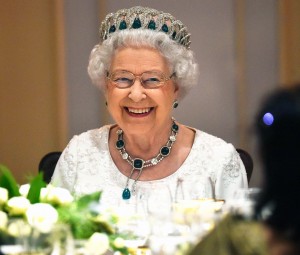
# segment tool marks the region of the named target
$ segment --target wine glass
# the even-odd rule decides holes
[[[178,224],[174,222],[173,213],[173,199],[172,194],[170,188],[166,183],[162,182],[163,183],[153,183],[148,191],[146,196],[147,200],[147,208],[148,216],[150,223],[151,227],[151,231],[148,242],[151,250],[151,254],[155,255],[162,254],[166,255],[169,254],[175,254],[178,246],[185,241],[181,231]]]
[[[178,178],[177,183],[175,198],[175,202],[178,202],[182,200],[205,200],[209,199],[210,200],[214,198],[213,184],[209,176],[202,175],[198,174],[200,175],[187,176],[183,178]]]
[[[126,236],[125,241],[125,246],[130,249],[131,253],[137,252],[140,248],[140,247],[144,247],[150,231],[149,223],[146,216],[147,216],[144,207],[145,200],[142,191],[138,190],[135,195],[134,195],[128,200],[120,200],[118,206],[117,212],[119,219],[117,225],[116,223],[117,232],[121,233],[122,235]]]
[[[150,188],[145,195],[146,202],[147,206],[147,211],[149,216],[160,220],[164,220],[170,217],[170,216],[172,209],[172,200],[173,202],[172,195],[170,189],[168,185],[164,183],[153,183],[155,184],[151,184]]]
[[[234,193],[232,197],[232,199],[228,200],[227,205],[228,208],[231,213],[240,215],[246,218],[250,218],[253,217],[255,204],[258,200],[258,199],[261,194],[261,189],[259,188],[240,188],[242,189],[237,189]]]
[[[174,207],[174,212],[175,218],[178,223],[187,225],[189,228],[189,234],[192,242],[197,240],[203,234],[213,228],[215,221],[215,212],[216,204],[215,206],[214,196],[213,185],[210,177],[203,175],[199,175],[193,176],[189,176],[182,178],[178,179],[176,190],[175,200]]]
[[[18,218],[8,220],[7,231],[8,237],[3,246],[0,242],[0,254],[10,255],[17,254],[60,254],[74,254],[73,244],[73,238],[69,226],[62,224],[57,223],[47,232],[42,232],[29,224],[24,219]]]
[[[4,230],[0,232],[0,254],[10,255],[11,254],[20,254],[26,251],[26,248],[23,240],[29,236],[31,231],[31,229],[27,222],[23,219],[15,218],[14,219],[10,219],[8,220]]]

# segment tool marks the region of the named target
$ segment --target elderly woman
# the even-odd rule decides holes
[[[99,190],[103,191],[102,202],[113,206],[118,204],[120,200],[127,200],[136,201],[136,194],[141,189],[145,192],[151,192],[154,183],[169,187],[174,197],[178,180],[183,180],[187,177],[201,175],[209,176],[212,182],[215,198],[226,199],[238,188],[247,187],[247,180],[244,166],[238,154],[233,146],[218,138],[196,129],[181,124],[172,117],[172,112],[191,87],[196,84],[198,70],[193,54],[190,48],[190,35],[184,25],[169,14],[152,9],[141,7],[134,7],[129,9],[123,9],[107,15],[100,28],[101,43],[95,46],[91,53],[89,62],[88,71],[93,83],[101,89],[105,95],[107,108],[116,124],[109,125],[74,136],[60,158],[52,179],[52,183],[66,188],[77,195],[85,194]]]

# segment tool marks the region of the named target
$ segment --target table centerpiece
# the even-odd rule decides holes
[[[116,254],[128,254],[128,250],[124,245],[124,239],[122,234],[116,232],[114,227],[118,220],[118,216],[110,211],[103,211],[99,210],[99,201],[101,198],[101,191],[79,197],[75,197],[66,189],[47,184],[43,180],[42,172],[30,179],[29,183],[21,185],[18,184],[8,168],[4,165],[0,165],[0,244],[1,252],[5,254],[13,253],[4,251],[5,248],[25,250],[24,254],[31,249],[36,249],[37,246],[43,244],[48,254],[83,254],[87,255]],[[55,244],[58,240],[65,243],[60,248]],[[80,248],[75,246],[80,242]],[[71,236],[68,240],[68,232]],[[57,248],[58,252],[54,253]]]

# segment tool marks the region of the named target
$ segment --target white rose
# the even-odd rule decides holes
[[[26,216],[29,224],[37,229],[42,233],[46,233],[50,232],[56,222],[57,222],[58,218],[58,214],[55,208],[49,204],[41,203],[35,203],[37,204],[30,205],[26,213]]]
[[[26,197],[27,197],[30,187],[30,184],[24,184],[20,186],[19,191],[21,195],[21,196]]]
[[[125,240],[123,238],[119,237],[117,237],[114,241],[113,243],[115,247],[119,248],[123,248],[125,245]]]
[[[96,232],[88,239],[88,240],[85,246],[86,249],[88,254],[95,255],[100,255],[105,253],[109,248],[109,240],[107,235],[102,233]]]
[[[8,198],[8,190],[4,188],[0,187],[0,206],[7,202]]]
[[[8,217],[6,213],[2,211],[0,211],[0,230],[6,230],[8,219]]]
[[[53,185],[49,185],[45,188],[42,188],[40,196],[40,200],[43,202],[47,202],[60,205],[66,205],[71,203],[74,199],[69,190],[63,188],[57,187],[51,186]]]
[[[24,215],[27,209],[30,205],[30,201],[27,198],[20,196],[16,197],[13,197],[9,199],[7,203],[9,214],[14,216],[23,215]]]
[[[46,187],[41,189],[40,192],[40,201],[44,202],[48,202],[47,198],[48,194],[50,191],[50,190],[54,188],[54,186],[50,184],[49,183]]]

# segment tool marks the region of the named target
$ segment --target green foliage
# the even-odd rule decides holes
[[[0,164],[0,175],[1,173],[0,180],[0,187],[6,188],[8,190],[9,198],[15,197],[16,196],[20,196],[19,189],[19,187],[15,179],[8,168],[5,166]]]
[[[101,232],[106,233],[110,235],[110,234],[114,234],[115,232],[114,228],[113,230],[112,222],[108,222],[106,221],[100,220],[97,218],[93,218],[92,221],[93,221],[96,226],[97,224],[97,232]]]
[[[42,188],[45,187],[46,187],[46,183],[43,180],[43,173],[39,173],[38,175],[31,180],[30,184],[30,188],[28,193],[27,198],[31,203],[32,204],[40,202],[40,193]]]
[[[58,212],[60,222],[69,226],[75,239],[87,239],[92,236],[95,232],[106,233],[110,241],[110,247],[114,250],[119,251],[123,254],[129,254],[126,247],[119,248],[114,246],[114,239],[122,236],[119,234],[115,234],[114,225],[117,221],[117,216],[111,215],[111,217],[102,217],[101,213],[98,210],[99,203],[101,196],[101,192],[95,192],[74,199],[73,202],[65,204],[49,200],[45,202],[51,204]],[[0,187],[6,188],[8,190],[9,198],[20,196],[19,186],[8,168],[0,164]],[[43,174],[41,172],[36,176],[31,178],[30,183],[30,187],[26,198],[33,204],[41,202],[40,197],[41,189],[48,186],[43,180]],[[0,242],[8,242],[7,240],[1,239],[1,232],[0,234]],[[5,205],[4,207],[0,209],[6,211]],[[11,216],[8,214],[9,217],[14,217],[16,216]],[[25,215],[21,215],[22,218]]]
[[[75,239],[86,239],[90,237],[97,230],[96,226],[91,219],[91,215],[85,209],[79,210],[78,209],[76,205],[77,204],[73,204],[69,206],[61,207],[57,208],[57,210],[59,214],[59,218],[61,222],[67,223],[70,227]]]
[[[0,165],[0,175],[1,173],[0,180],[0,187],[6,188],[7,189],[9,194],[9,198],[15,197],[16,196],[20,196],[19,187],[19,186],[15,179],[8,168],[4,165]],[[40,173],[30,181],[30,189],[27,198],[32,204],[40,202],[39,201],[41,188],[46,187],[46,183],[43,180],[43,175],[44,174]]]
[[[101,196],[101,192],[93,192],[95,193],[88,194],[83,196],[79,198],[76,202],[77,207],[79,210],[83,208],[88,208],[88,206],[92,203],[98,203]]]
[[[94,232],[102,232],[107,234],[111,234],[114,232],[109,222],[101,222],[96,220],[95,212],[93,212],[91,206],[99,202],[101,196],[101,192],[96,192],[91,194],[85,195],[74,201],[71,205],[57,208],[59,215],[59,219],[63,222],[69,224],[71,228],[73,234],[76,239],[86,239],[90,237]]]

